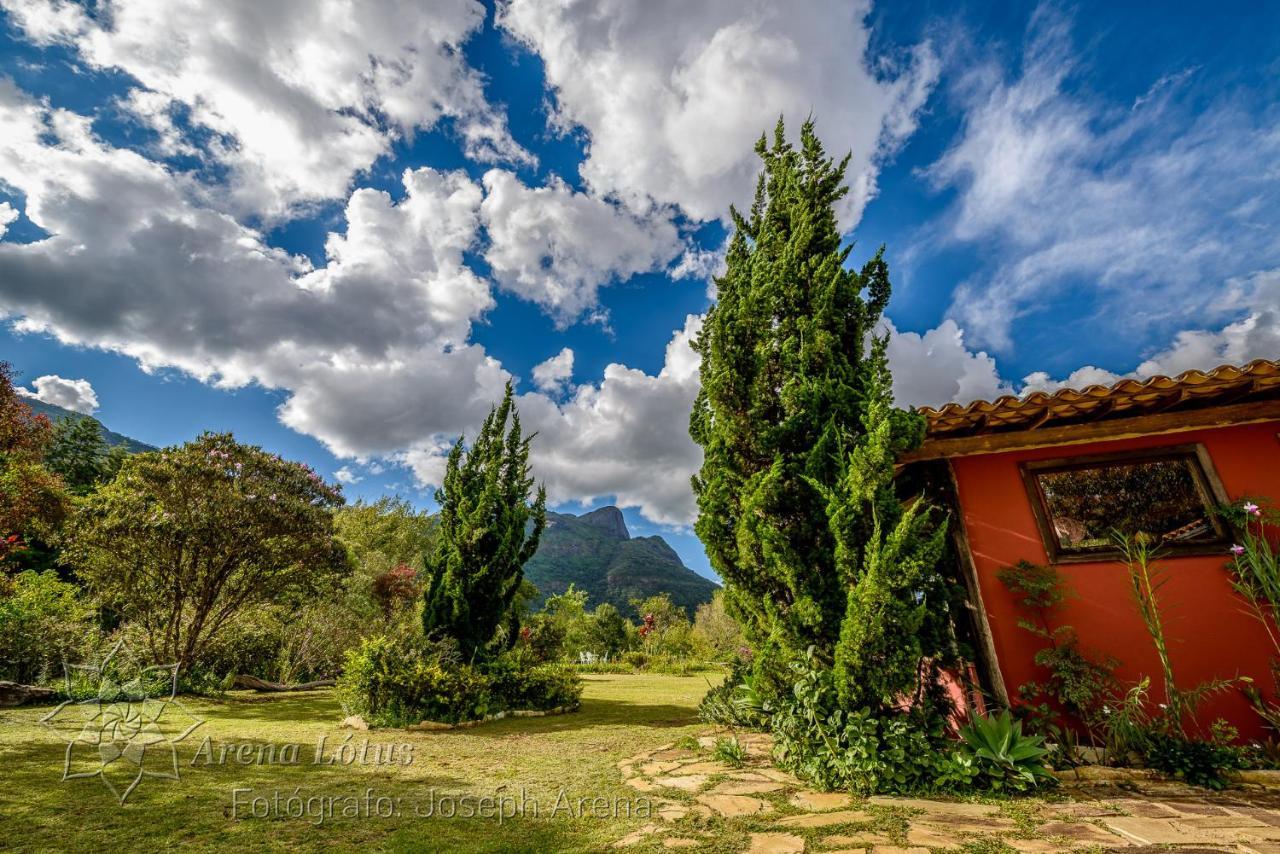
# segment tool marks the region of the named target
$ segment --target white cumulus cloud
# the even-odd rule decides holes
[[[405,0],[328,0],[319,4],[301,0],[116,0],[92,13],[84,5],[58,0],[0,0],[11,21],[37,44],[67,44],[94,68],[117,69],[135,78],[142,88],[122,100],[121,106],[159,133],[163,153],[187,153],[194,147],[173,122],[174,105],[185,107],[191,123],[212,133],[205,154],[230,168],[230,197],[237,210],[281,216],[306,203],[345,196],[352,178],[389,150],[392,141],[453,118],[468,155],[476,160],[530,162],[533,158],[509,136],[505,119],[485,101],[480,75],[467,65],[460,48],[483,23],[486,12],[477,0],[436,0],[428,4]]]
[[[90,416],[99,406],[97,395],[90,382],[84,379],[69,379],[54,375],[43,375],[33,381],[31,390],[19,387],[16,390],[19,395],[57,406]]]
[[[486,195],[480,211],[491,242],[484,257],[501,286],[543,307],[562,327],[597,307],[598,288],[615,280],[624,280],[635,274],[661,269],[681,252],[682,245],[675,227],[663,216],[638,217],[608,202],[574,191],[554,176],[544,187],[530,188],[506,170],[490,170],[484,177]]]
[[[553,396],[562,394],[573,375],[574,357],[573,349],[565,346],[560,352],[535,366],[532,372],[534,384],[540,390]]]
[[[818,119],[821,136],[835,156],[852,153],[849,176],[853,188],[840,218],[850,228],[874,193],[880,164],[915,130],[917,113],[935,82],[938,62],[926,44],[891,63],[869,57],[868,1],[828,0],[787,4],[717,0],[689,3],[682,0],[567,2],[560,0],[508,0],[499,8],[498,23],[543,59],[549,84],[553,87],[559,128],[584,127],[590,142],[580,173],[596,196],[616,196],[638,212],[673,203],[696,220],[726,217],[729,204],[748,201],[759,166],[751,146],[784,113],[794,129],[811,113]]]

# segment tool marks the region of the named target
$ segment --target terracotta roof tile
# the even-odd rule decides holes
[[[927,419],[929,440],[1038,429],[1048,426],[1058,426],[1253,401],[1280,398],[1280,361],[1260,359],[1243,366],[1224,365],[1209,371],[1189,370],[1174,377],[1153,376],[1143,380],[1124,378],[1109,386],[1095,385],[1078,390],[1065,388],[1052,393],[1037,391],[1022,397],[1004,396],[992,401],[979,400],[966,404],[951,403],[936,409],[927,407],[919,410]]]

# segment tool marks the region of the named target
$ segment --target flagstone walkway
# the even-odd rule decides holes
[[[1150,850],[1215,851],[1280,854],[1280,791],[1252,786],[1218,793],[1167,782],[1146,781],[1121,787],[1065,784],[1047,797],[1014,799],[989,803],[936,799],[881,797],[855,799],[846,794],[811,791],[798,779],[771,766],[769,736],[762,734],[739,734],[748,759],[740,768],[710,758],[716,739],[706,735],[695,745],[670,745],[618,763],[626,784],[651,799],[655,813],[651,822],[615,842],[615,847],[639,850],[700,849],[744,851],[753,854],[798,854],[802,852],[871,852],[894,854],[953,850],[1047,852],[1126,849],[1126,853]]]

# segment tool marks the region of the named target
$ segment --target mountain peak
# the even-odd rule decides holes
[[[580,520],[590,525],[604,529],[618,538],[624,540],[631,539],[621,511],[615,506],[610,505],[602,507],[580,516]]]

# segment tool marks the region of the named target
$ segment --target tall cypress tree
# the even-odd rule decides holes
[[[700,512],[695,528],[726,587],[726,603],[756,647],[756,672],[765,688],[779,689],[786,676],[785,663],[813,647],[820,662],[836,668],[847,698],[858,703],[908,686],[869,685],[862,671],[919,656],[919,645],[900,654],[893,645],[913,646],[910,638],[889,638],[898,629],[909,630],[921,584],[937,559],[941,536],[922,511],[905,512],[893,489],[893,459],[922,441],[923,418],[892,407],[885,340],[874,337],[891,292],[882,249],[858,271],[845,268],[851,247],[842,247],[834,206],[848,192],[843,178],[848,161],[827,157],[810,120],[801,129],[799,150],[788,144],[780,118],[771,147],[763,136],[755,147],[764,164],[749,215],[730,209],[734,227],[716,303],[709,311],[694,347],[701,356],[702,389],[691,416],[691,435],[704,451],[704,464],[693,482]]]
[[[491,410],[469,450],[460,437],[450,453],[442,487],[435,495],[441,509],[436,546],[426,562],[431,579],[424,595],[423,628],[428,636],[449,635],[458,641],[463,656],[470,661],[496,639],[500,625],[507,624],[506,640],[513,643],[518,630],[515,602],[523,580],[523,566],[536,550],[545,522],[545,489],[539,488],[531,504],[529,500],[533,484],[528,463],[530,438],[523,437],[518,413],[513,404],[513,391],[509,382],[502,402]]]

